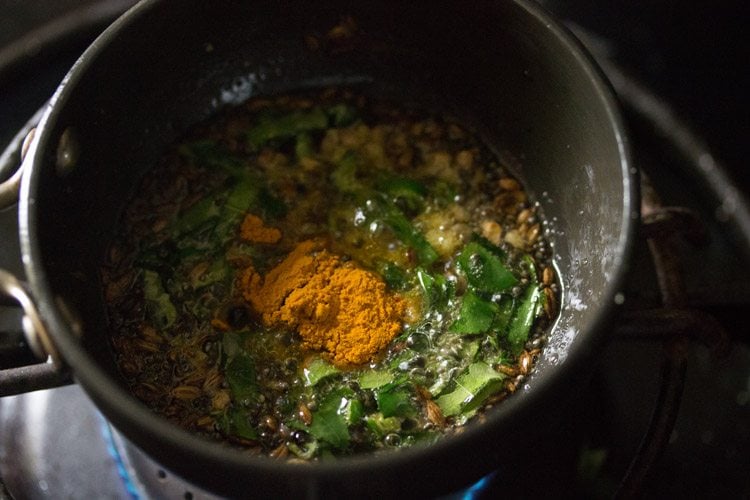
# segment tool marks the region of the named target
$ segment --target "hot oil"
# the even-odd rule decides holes
[[[557,280],[540,216],[521,186],[478,139],[449,117],[344,91],[331,90],[318,93],[254,99],[197,127],[146,177],[141,195],[131,203],[113,250],[122,257],[103,268],[113,331],[112,341],[121,371],[132,391],[158,412],[186,428],[275,456],[315,458],[319,452],[344,454],[406,446],[453,432],[474,416],[475,410],[445,416],[446,398],[477,358],[486,361],[496,393],[483,403],[491,407],[516,389],[532,370],[548,326],[557,314]],[[401,333],[363,366],[334,366],[329,352],[306,349],[294,327],[268,326],[243,296],[238,277],[251,268],[262,280],[301,240],[323,239],[326,250],[378,276],[406,303]],[[502,292],[482,295],[478,303],[500,322],[502,307],[516,307],[532,287],[540,287],[539,311],[525,343],[512,351],[500,346],[490,323],[485,334],[459,334],[450,331],[474,285],[459,264],[461,250],[474,241],[490,255],[503,255],[518,283]],[[253,127],[261,127],[263,113],[293,113],[301,120],[318,120],[320,106],[327,106],[326,121],[354,110],[358,117],[349,123],[299,131],[293,138],[273,139],[261,148],[253,144]],[[282,234],[276,243],[252,243],[237,237],[237,230],[245,213],[251,213]],[[330,397],[341,394],[340,410],[329,416]],[[250,196],[261,201],[243,211],[235,207]],[[341,431],[332,435],[314,424],[316,420]],[[144,286],[146,274],[159,276],[155,287]],[[154,325],[153,308],[162,307],[161,325]],[[533,271],[528,268],[527,258],[535,259]]]

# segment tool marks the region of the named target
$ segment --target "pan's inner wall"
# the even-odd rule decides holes
[[[59,96],[38,174],[36,237],[52,293],[64,297],[83,320],[83,344],[106,372],[114,373],[97,270],[126,200],[131,196],[143,172],[154,164],[161,151],[188,127],[219,109],[254,93],[369,80],[376,89],[438,103],[480,129],[498,151],[515,159],[516,169],[555,227],[552,238],[565,289],[563,312],[540,366],[547,368],[590,340],[583,334],[613,297],[612,282],[619,276],[630,203],[627,180],[618,131],[599,88],[576,53],[529,9],[511,2],[432,2],[428,8],[408,2],[360,2],[355,7],[347,2],[307,2],[292,9],[284,2],[179,2],[145,2],[124,26],[100,38],[98,50],[87,52]],[[75,169],[63,177],[55,168],[56,141],[68,127],[75,132],[81,153]],[[357,26],[351,38],[328,37],[332,28],[349,15]],[[62,349],[71,353],[70,340],[60,339]]]

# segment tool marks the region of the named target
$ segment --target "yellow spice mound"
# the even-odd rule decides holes
[[[340,257],[324,249],[323,241],[307,240],[298,244],[292,252],[263,278],[252,268],[247,269],[240,278],[244,297],[261,314],[264,324],[271,326],[286,326],[298,330],[306,348],[329,353],[333,363],[339,365],[367,363],[400,332],[405,303],[401,298],[386,291],[385,283],[376,274],[357,267],[353,262],[343,262]]]

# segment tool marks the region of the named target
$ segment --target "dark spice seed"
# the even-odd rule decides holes
[[[233,328],[241,328],[246,325],[247,325],[250,320],[250,311],[247,307],[243,306],[235,306],[230,308],[227,312],[227,323]]]

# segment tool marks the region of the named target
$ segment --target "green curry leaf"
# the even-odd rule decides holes
[[[239,351],[233,357],[228,360],[225,371],[226,379],[233,397],[237,401],[241,401],[253,398],[258,395],[258,389],[254,363],[251,357],[243,351]]]
[[[383,278],[386,283],[391,289],[400,291],[406,289],[409,281],[409,277],[403,269],[395,264],[381,259],[375,261],[375,265],[379,273]]]
[[[358,382],[361,389],[375,389],[392,382],[394,377],[391,373],[385,370],[365,370],[359,376]]]
[[[321,403],[318,410],[313,413],[313,418],[310,428],[310,433],[319,440],[327,443],[336,448],[344,448],[349,445],[350,438],[348,427],[347,414],[342,414],[341,409],[346,407],[352,397],[352,391],[345,389],[339,389],[328,395]]]
[[[457,333],[466,334],[486,333],[491,327],[499,310],[498,305],[493,302],[484,299],[472,291],[468,291],[464,296],[457,320],[451,325],[450,330]]]
[[[379,410],[384,417],[408,417],[416,415],[417,410],[411,399],[411,395],[408,389],[402,385],[394,386],[393,384],[389,384],[374,393],[375,395]]]
[[[207,222],[216,220],[221,214],[221,209],[216,198],[210,196],[201,200],[182,211],[170,227],[172,234],[177,237],[194,231]]]
[[[365,417],[365,422],[369,430],[379,438],[383,437],[390,433],[399,432],[401,428],[401,419],[394,417],[384,417],[382,413],[376,412]]]
[[[330,117],[331,123],[334,127],[345,127],[350,125],[356,121],[359,116],[355,107],[342,103],[330,106],[326,109],[326,113]]]
[[[352,151],[347,151],[338,161],[330,176],[331,180],[338,190],[344,193],[355,193],[363,189],[363,185],[357,177],[359,162],[359,158],[357,154]]]
[[[258,438],[258,432],[251,424],[248,419],[247,412],[237,409],[228,414],[230,415],[231,433],[245,439],[254,440]]]
[[[423,211],[427,189],[422,183],[412,179],[402,177],[388,176],[379,181],[376,186],[377,190],[387,195],[392,202],[411,215],[415,215]]]
[[[454,293],[454,284],[446,279],[443,274],[432,275],[420,268],[416,271],[417,279],[423,294],[424,302],[428,309],[439,310],[445,309]]]
[[[143,276],[144,296],[147,312],[154,326],[161,328],[168,328],[174,324],[177,318],[177,312],[162,284],[159,274],[153,271],[147,270],[143,270]]]
[[[340,371],[333,365],[320,358],[316,357],[303,369],[303,373],[306,386],[315,386],[320,381],[332,375],[340,373]]]
[[[470,365],[466,371],[458,377],[455,388],[450,392],[439,397],[436,401],[445,416],[453,416],[470,412],[481,406],[487,398],[501,387],[505,377],[487,364],[480,361]]]
[[[465,275],[470,285],[477,290],[487,293],[497,293],[504,292],[518,283],[517,279],[513,274],[503,263],[501,258],[492,251],[482,245],[477,241],[470,241],[463,249],[457,258],[458,266]]]
[[[246,141],[252,149],[257,150],[271,141],[291,138],[301,133],[325,129],[328,125],[328,117],[324,111],[317,106],[307,110],[299,110],[282,114],[275,113],[268,111],[260,115],[256,124],[246,134]]]

